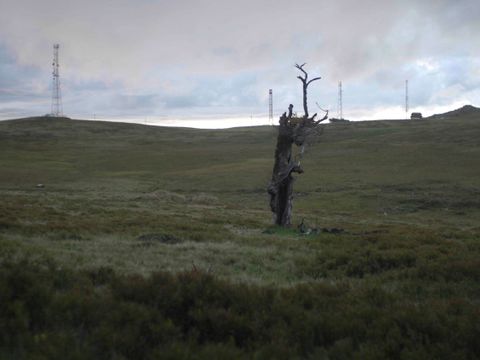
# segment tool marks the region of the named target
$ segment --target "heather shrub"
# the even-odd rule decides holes
[[[0,268],[0,353],[10,358],[87,359],[119,358],[124,359],[230,358],[235,359],[247,358],[270,359],[309,358],[342,359],[353,358],[392,359],[415,358],[473,358],[480,351],[477,340],[480,335],[479,316],[480,310],[477,304],[458,297],[441,299],[428,297],[413,299],[399,292],[393,293],[375,282],[355,285],[347,282],[329,283],[324,282],[299,284],[285,289],[232,283],[195,270],[178,274],[156,273],[149,277],[117,275],[109,268],[80,271],[61,269],[48,262],[22,260],[17,262],[4,262]]]

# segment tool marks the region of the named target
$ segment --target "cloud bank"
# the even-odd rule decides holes
[[[299,110],[301,99],[300,87],[293,64],[306,61],[310,73],[323,76],[312,88],[310,98],[336,112],[338,80],[342,80],[344,89],[344,115],[351,118],[376,116],[403,117],[404,80],[409,78],[412,109],[427,112],[459,103],[480,103],[479,70],[480,5],[477,0],[396,1],[350,0],[328,1],[245,0],[240,2],[231,0],[87,0],[81,1],[39,0],[0,0],[0,117],[49,112],[50,102],[50,68],[53,42],[61,43],[61,75],[65,113],[80,117],[90,117],[94,113],[112,117],[133,116],[226,116],[267,115],[268,88],[274,89],[275,114],[282,113],[291,101]]]

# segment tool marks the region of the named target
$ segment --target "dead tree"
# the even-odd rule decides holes
[[[300,174],[304,171],[300,164],[308,137],[314,136],[318,131],[320,123],[328,118],[328,110],[323,118],[316,121],[316,113],[310,117],[308,112],[307,95],[308,86],[313,82],[322,78],[316,77],[309,80],[308,74],[304,69],[305,64],[300,65],[296,64],[296,68],[303,74],[297,77],[302,82],[304,117],[299,117],[293,116],[293,104],[289,105],[288,112],[283,113],[279,120],[279,126],[275,156],[275,161],[271,181],[268,187],[268,193],[270,196],[270,206],[274,216],[274,224],[286,227],[290,226],[291,222],[293,195],[293,188],[294,178],[291,174],[296,173]],[[291,148],[294,143],[299,149],[297,156],[293,156]]]

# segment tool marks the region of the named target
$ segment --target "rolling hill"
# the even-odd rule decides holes
[[[480,118],[480,108],[475,107],[471,105],[466,105],[462,107],[445,113],[440,114],[436,114],[430,117],[431,118],[455,118],[459,117],[464,118],[469,117]]]
[[[1,319],[7,327],[0,327],[0,357],[23,353],[51,358],[75,354],[97,359],[114,354],[119,358],[213,358],[294,358],[388,358],[394,355],[415,358],[471,358],[478,354],[480,247],[480,117],[474,107],[419,121],[381,121],[326,124],[323,134],[308,147],[302,164],[305,171],[295,182],[294,223],[306,223],[310,233],[272,227],[266,191],[273,164],[276,127],[257,127],[220,130],[201,130],[49,118],[33,118],[0,122],[0,290]]]

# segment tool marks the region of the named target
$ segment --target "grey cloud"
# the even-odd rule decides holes
[[[191,96],[187,95],[183,95],[173,96],[167,95],[163,97],[162,98],[165,109],[186,109],[199,106],[202,103],[199,103],[197,99]]]
[[[114,108],[114,113],[127,115],[144,114],[152,111],[158,103],[157,95],[153,94],[144,95],[124,94],[120,94],[112,96],[110,105],[113,110]]]
[[[20,88],[14,80],[32,78],[48,84],[51,45],[55,40],[61,43],[62,73],[66,92],[86,109],[108,106],[112,111],[143,111],[160,112],[165,109],[211,108],[211,112],[230,106],[234,111],[265,107],[265,92],[274,87],[276,103],[299,102],[298,85],[292,65],[297,61],[307,61],[310,71],[322,75],[323,79],[312,91],[313,97],[325,103],[336,104],[336,81],[343,80],[357,94],[351,99],[359,106],[370,104],[389,106],[401,102],[402,83],[407,76],[414,83],[427,80],[425,73],[432,79],[417,92],[417,101],[435,101],[435,93],[446,87],[473,92],[479,83],[467,77],[471,64],[480,54],[477,44],[480,36],[480,7],[477,0],[400,1],[354,0],[325,1],[315,0],[262,0],[227,1],[223,0],[132,0],[86,0],[79,2],[52,0],[2,0],[2,8],[8,10],[0,12],[0,40],[14,60],[9,66],[20,70],[13,77],[0,68],[0,79],[17,92]],[[419,69],[415,64],[420,61],[429,61],[442,64],[436,72]],[[460,95],[451,91],[452,102]],[[96,97],[88,101],[87,96]]]

